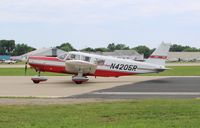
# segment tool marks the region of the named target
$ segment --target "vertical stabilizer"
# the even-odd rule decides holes
[[[154,64],[158,65],[165,66],[165,62],[166,62],[170,47],[171,44],[167,43],[162,43],[153,53],[146,61],[148,63]]]

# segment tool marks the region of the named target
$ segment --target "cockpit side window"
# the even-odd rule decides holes
[[[72,60],[76,58],[76,55],[75,54],[71,54],[70,56],[70,60],[71,58]]]
[[[61,58],[65,59],[66,58],[66,60],[81,60],[85,61],[90,62],[91,58],[91,57],[79,55],[77,54],[68,54],[67,57],[66,56],[62,56],[58,57],[61,59]]]
[[[75,60],[80,60],[80,55],[75,55]]]
[[[74,60],[76,56],[75,54],[69,54],[66,59],[67,60]]]
[[[64,60],[68,54],[63,54],[57,57],[60,58],[58,59]]]
[[[70,54],[67,58],[66,60],[80,60],[80,55],[72,54]]]

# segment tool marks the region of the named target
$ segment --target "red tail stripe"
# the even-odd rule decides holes
[[[160,56],[152,55],[154,56],[150,56],[149,58],[160,59],[167,59],[167,56]]]

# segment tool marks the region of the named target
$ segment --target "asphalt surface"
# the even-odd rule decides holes
[[[38,84],[34,84],[31,80],[31,77],[27,76],[11,76],[13,77],[7,76],[1,76],[0,79],[0,97],[36,97],[43,98],[41,97],[48,98],[54,98],[67,97],[75,95],[80,95],[86,93],[92,92],[93,91],[105,89],[114,87],[119,86],[135,83],[143,81],[155,79],[159,79],[161,77],[157,77],[151,76],[153,77],[137,76],[129,76],[117,78],[110,78],[96,77],[98,78],[93,77],[89,77],[90,80],[80,85],[75,84],[71,79],[73,78],[70,76],[48,76],[48,81],[42,82]]]
[[[157,98],[199,98],[200,96],[200,77],[171,77],[169,78],[164,78],[146,81],[137,83],[129,84],[123,86],[119,86],[107,89],[100,90],[80,95],[72,96],[69,98],[95,98],[114,99],[138,99]]]
[[[200,98],[200,77],[173,77],[141,76],[132,76],[116,78],[102,78],[100,77],[96,79],[92,76],[89,81],[81,85],[74,84],[71,80],[71,76],[55,76],[49,77],[49,81],[41,83],[37,85],[33,84],[30,77],[21,77],[23,76],[16,77],[12,77],[6,76],[4,77],[0,77],[0,104],[59,104],[87,102],[111,100],[130,99],[136,99],[159,98]],[[12,98],[15,97],[40,97],[37,99],[21,98]],[[40,99],[44,97],[46,99]]]

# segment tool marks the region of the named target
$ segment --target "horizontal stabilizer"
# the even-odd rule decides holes
[[[171,70],[171,68],[158,68],[154,70],[158,71],[156,72],[161,72],[167,70]]]

